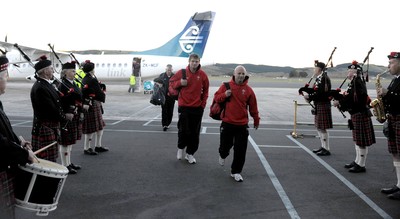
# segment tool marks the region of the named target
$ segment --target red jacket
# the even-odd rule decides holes
[[[242,85],[236,84],[233,79],[229,82],[230,88],[232,92],[228,102],[226,103],[225,112],[221,113],[222,121],[234,125],[247,125],[249,121],[248,116],[249,111],[251,116],[254,120],[254,126],[259,126],[260,119],[258,110],[256,97],[254,92],[250,86],[248,86],[248,76],[245,80]],[[223,102],[227,98],[225,92],[226,88],[223,83],[214,95],[214,100],[217,102]]]
[[[206,105],[209,93],[209,82],[208,77],[204,71],[199,67],[197,71],[192,73],[187,65],[186,72],[187,86],[181,86],[182,70],[179,70],[171,77],[169,82],[171,87],[175,89],[181,89],[179,94],[178,101],[178,106],[187,107],[200,107],[200,106],[204,109]]]

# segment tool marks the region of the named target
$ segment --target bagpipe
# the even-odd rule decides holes
[[[314,74],[313,74],[307,83],[297,91],[300,93],[298,94],[304,96],[303,92],[310,94],[314,93],[317,90],[309,87],[312,80],[313,80],[314,76]],[[336,50],[337,47],[334,47],[333,51],[332,51],[327,63],[326,62],[326,66],[328,66],[330,62],[332,68],[333,66],[332,59],[333,55]],[[326,67],[323,70],[322,68],[322,72],[325,73]],[[318,60],[315,60],[315,62],[318,62]]]
[[[342,94],[341,91],[341,89],[345,82],[347,81],[348,77],[346,77],[337,89],[329,91],[329,95],[330,99],[337,100],[339,101],[343,99],[346,94]],[[374,47],[371,47],[363,61],[360,66],[363,67],[365,63],[367,63],[368,62],[367,66],[369,67],[369,57]],[[366,80],[364,81],[368,82],[368,67],[366,71],[365,70],[366,76]],[[341,109],[338,107],[339,110],[342,114],[345,119],[346,117]],[[352,84],[355,78],[354,76],[349,84]],[[364,72],[363,73],[364,75]]]
[[[310,84],[314,77],[314,73],[309,80],[305,85],[306,86],[301,87],[298,91],[299,95],[305,96],[304,95],[303,91],[310,95],[311,94],[315,93],[317,90],[317,88],[315,87],[309,88]],[[331,53],[327,63],[326,64],[324,68],[323,70],[322,68],[322,74],[326,74],[326,66],[328,66],[330,62],[331,67],[333,67],[332,59],[333,55],[336,50],[337,47],[334,47],[333,51]],[[311,108],[315,108],[316,107],[309,102],[308,103],[313,107]],[[317,61],[319,60],[315,60],[315,63],[319,62]]]

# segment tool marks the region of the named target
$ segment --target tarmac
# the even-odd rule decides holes
[[[350,131],[345,125],[347,121],[337,109],[332,108],[334,128],[329,130],[331,152],[332,156],[318,157],[311,150],[318,148],[320,144],[310,111],[311,108],[297,92],[300,84],[256,82],[250,84],[256,93],[261,120],[260,128],[256,130],[252,128],[254,120],[250,119],[250,133],[246,161],[242,174],[244,181],[240,183],[233,180],[230,175],[233,150],[223,166],[218,164],[219,128],[220,122],[210,118],[208,114],[213,95],[221,81],[212,81],[208,103],[203,118],[200,139],[200,146],[195,155],[197,164],[190,164],[184,160],[177,160],[177,104],[175,108],[174,118],[169,130],[164,132],[161,126],[161,107],[149,104],[150,94],[144,94],[142,89],[133,94],[127,92],[129,85],[124,82],[110,82],[107,86],[107,98],[103,106],[106,125],[102,144],[111,150],[95,156],[83,155],[83,141],[79,141],[72,149],[72,162],[82,166],[77,175],[67,175],[56,210],[49,212],[47,218],[63,219],[142,218],[321,218],[400,218],[399,201],[390,200],[380,192],[381,188],[394,186],[397,181],[391,156],[388,152],[386,139],[382,133],[382,126],[374,120],[377,143],[369,147],[365,173],[351,173],[343,166],[355,159],[355,150]],[[32,83],[10,81],[5,95],[0,97],[16,133],[29,140],[32,126],[32,110],[29,94]],[[16,208],[16,219],[40,218],[35,212]],[[372,88],[369,92],[372,98],[375,93]],[[295,113],[296,100],[299,105]]]

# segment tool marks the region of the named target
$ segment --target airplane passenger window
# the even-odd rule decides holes
[[[105,64],[103,62],[101,66],[103,69],[105,66]]]
[[[123,65],[120,63],[119,62],[118,67],[121,67]]]
[[[113,63],[113,67],[116,67],[116,63]]]
[[[124,67],[126,68],[127,67],[127,63],[124,63]]]
[[[94,68],[98,68],[99,67],[99,63],[96,63],[96,67]]]
[[[112,65],[109,63],[108,62],[107,67],[110,67]]]

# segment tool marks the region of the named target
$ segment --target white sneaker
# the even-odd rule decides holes
[[[177,159],[180,160],[183,158],[183,149],[178,149],[177,154]]]
[[[226,160],[220,157],[219,158],[219,164],[222,166],[224,166],[225,161]]]
[[[238,173],[236,174],[231,174],[231,178],[232,176],[235,180],[235,181],[239,182],[243,182],[243,177]]]
[[[185,159],[191,164],[195,164],[196,162],[196,160],[193,155],[187,154],[186,153]]]

